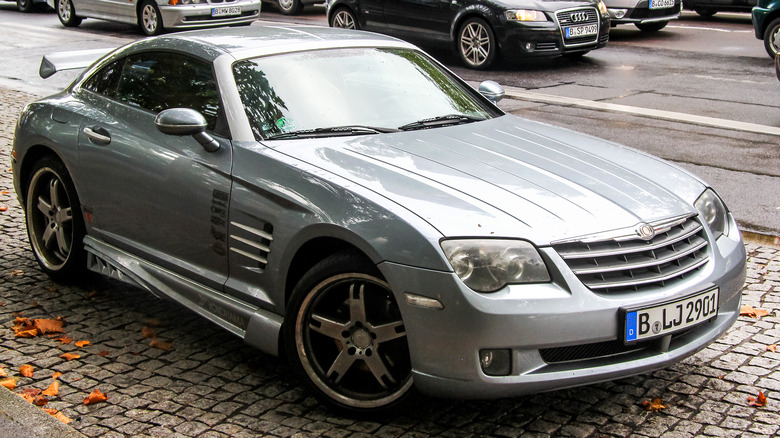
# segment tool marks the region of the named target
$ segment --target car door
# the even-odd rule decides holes
[[[136,22],[137,18],[136,13],[136,6],[141,0],[91,0],[95,13],[100,17],[116,21],[127,22]]]
[[[384,0],[384,17],[387,33],[414,39],[439,40],[449,40],[449,24],[452,20],[457,10],[457,1],[453,0]]]
[[[220,102],[210,63],[179,54],[160,52],[144,52],[113,62],[88,79],[76,94],[85,104],[79,138],[82,197],[88,223],[104,241],[164,268],[186,276],[213,288],[221,288],[227,278],[226,233],[230,187],[231,149],[229,140],[221,135]],[[209,124],[208,132],[221,144],[217,152],[208,152],[191,136],[176,137],[159,132],[154,125],[155,116],[161,110],[174,107],[192,108],[204,114]]]

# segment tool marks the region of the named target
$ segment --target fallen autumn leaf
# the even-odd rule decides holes
[[[84,404],[87,405],[105,401],[109,399],[108,398],[107,396],[97,389],[96,389],[92,391],[88,397],[84,399]]]
[[[665,406],[660,398],[656,398],[651,401],[643,401],[642,404],[645,408],[646,411],[653,412],[657,412],[661,410],[666,408],[666,406]]]
[[[756,319],[765,316],[769,315],[769,311],[762,309],[756,309],[749,305],[741,306],[740,312],[740,316],[748,316]]]
[[[28,364],[24,364],[26,365],[22,365],[19,369],[21,375],[29,378],[33,377],[34,370],[32,366]]]
[[[765,395],[762,391],[759,391],[759,395],[757,397],[749,396],[748,397],[749,405],[751,406],[762,407],[766,405],[767,401],[767,399]]]

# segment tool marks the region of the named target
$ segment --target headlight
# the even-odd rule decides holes
[[[207,1],[205,0],[169,0],[168,4],[171,5],[183,5],[194,4],[207,3]]]
[[[709,227],[716,240],[721,235],[728,233],[728,212],[726,206],[716,193],[711,189],[707,189],[697,200],[694,205],[699,212],[703,220]]]
[[[548,282],[550,277],[545,264],[537,250],[528,242],[516,240],[446,240],[441,242],[441,246],[455,273],[470,288],[479,292],[491,292],[499,290],[508,284]]]
[[[603,17],[608,17],[609,15],[608,9],[606,5],[603,1],[604,0],[600,0],[598,3],[598,8],[600,12]]]
[[[546,16],[543,12],[535,10],[509,10],[504,12],[507,20],[521,21],[532,22],[541,22],[548,21]]]

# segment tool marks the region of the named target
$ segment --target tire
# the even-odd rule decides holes
[[[640,31],[650,33],[659,31],[668,25],[668,21],[657,21],[659,22],[643,23],[635,23],[636,26]]]
[[[776,34],[780,31],[780,18],[776,18],[770,22],[766,29],[764,33],[764,43],[765,49],[768,55],[773,59],[775,58],[776,54],[780,51],[780,47],[776,46],[774,42]]]
[[[57,14],[60,21],[65,27],[75,27],[82,23],[82,19],[76,16],[76,12],[74,8],[71,0],[57,0],[56,5]]]
[[[385,414],[398,408],[412,395],[411,364],[405,330],[398,306],[389,285],[381,279],[375,266],[352,252],[342,252],[327,258],[310,269],[295,287],[288,308],[283,329],[285,350],[291,363],[318,399],[325,405],[341,413],[364,415]]]
[[[717,11],[713,10],[705,9],[696,9],[694,10],[699,16],[707,18],[711,17],[715,15]]]
[[[344,7],[339,9],[332,15],[329,23],[330,27],[334,27],[350,29],[357,30],[360,28],[358,21],[354,13],[349,8]]]
[[[51,156],[47,156],[35,163],[27,181],[25,203],[26,220],[28,235],[33,252],[43,271],[55,280],[72,280],[86,271],[86,252],[84,248],[83,239],[86,233],[80,205],[76,191],[67,170],[62,162]]]
[[[277,2],[280,12],[285,15],[296,15],[300,13],[303,8],[303,4],[301,0],[277,0]]]
[[[142,4],[138,12],[138,24],[141,30],[145,35],[150,36],[161,35],[164,31],[164,27],[161,14],[156,4],[153,0],[145,0]]]
[[[16,0],[17,5],[17,9],[21,12],[30,12],[34,10],[34,7],[33,0]]]
[[[458,31],[456,44],[458,53],[463,63],[468,67],[473,69],[484,70],[489,68],[495,60],[498,50],[496,40],[493,32],[487,22],[480,18],[473,17],[466,20]]]

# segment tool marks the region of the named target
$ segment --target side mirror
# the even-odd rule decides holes
[[[202,145],[205,150],[209,152],[216,152],[220,147],[219,143],[204,131],[208,125],[202,114],[192,109],[184,108],[172,108],[161,111],[156,117],[154,122],[158,130],[165,134],[179,136],[191,136]]]
[[[499,102],[504,96],[505,92],[502,86],[496,82],[491,80],[486,80],[481,83],[478,90],[482,95],[495,104]]]

